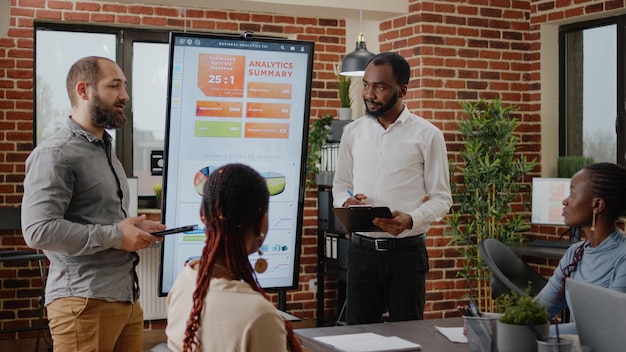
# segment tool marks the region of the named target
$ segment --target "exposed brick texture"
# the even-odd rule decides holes
[[[625,8],[624,1],[574,0],[540,1],[519,0],[447,1],[409,0],[409,11],[407,15],[383,21],[380,25],[379,39],[382,51],[396,51],[408,59],[413,68],[411,85],[406,101],[409,108],[443,129],[451,158],[459,161],[460,140],[455,123],[463,118],[459,101],[501,97],[504,103],[519,106],[521,149],[528,158],[540,159],[540,39],[539,25],[558,20],[576,21],[577,17]],[[33,25],[34,21],[63,21],[79,24],[132,26],[146,28],[165,27],[180,31],[185,25],[189,30],[238,32],[249,30],[295,35],[297,39],[315,41],[315,51],[311,116],[336,115],[338,99],[334,86],[333,68],[346,50],[345,23],[343,19],[301,17],[217,10],[88,1],[12,0],[9,35],[0,39],[0,207],[20,205],[25,161],[32,148]],[[461,263],[456,250],[443,235],[443,225],[437,224],[430,230],[428,240],[431,268],[427,283],[428,297],[425,316],[429,318],[457,316],[456,308],[466,290],[464,282],[455,275]],[[30,288],[34,295],[41,286],[34,264],[26,268],[0,264],[1,281],[0,294],[0,328],[36,325],[36,299],[25,297],[23,290]],[[305,319],[315,319],[315,295],[308,290],[308,280],[316,277],[316,192],[308,190],[303,224],[304,230],[299,289],[287,292],[287,307],[290,313]],[[326,285],[325,313],[328,321],[334,321],[337,313],[337,282],[329,281]],[[0,249],[26,249],[20,231],[0,231]],[[563,230],[548,226],[533,226],[530,235],[542,238],[550,237]],[[550,275],[554,261],[531,261],[544,275]],[[2,334],[0,339],[32,337],[34,332],[15,334]],[[539,168],[531,176],[539,175]],[[515,208],[522,209],[521,201]]]

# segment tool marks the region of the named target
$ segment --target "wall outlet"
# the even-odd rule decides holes
[[[313,291],[317,290],[317,279],[310,279],[308,283],[308,285],[309,291]]]

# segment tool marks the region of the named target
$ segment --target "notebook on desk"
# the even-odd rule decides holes
[[[344,352],[376,352],[399,351],[417,351],[421,350],[421,345],[405,340],[395,336],[383,336],[373,333],[358,333],[356,334],[350,334],[329,336],[315,337],[314,339],[333,346],[337,349]]]
[[[594,351],[622,351],[626,345],[626,293],[624,293],[567,278],[566,287],[579,338],[581,345],[588,346]]]

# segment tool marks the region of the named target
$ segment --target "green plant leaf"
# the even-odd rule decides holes
[[[444,230],[444,234],[452,237],[452,243],[458,247],[465,264],[457,275],[466,279],[470,290],[474,290],[485,265],[479,257],[476,248],[477,243],[486,238],[495,238],[505,243],[513,243],[521,241],[522,237],[520,233],[531,228],[528,224],[529,216],[528,212],[514,215],[511,204],[520,201],[520,193],[528,193],[528,186],[524,184],[524,176],[535,168],[537,163],[518,153],[518,145],[520,138],[514,134],[520,122],[510,114],[518,109],[514,106],[505,107],[499,99],[491,101],[461,102],[466,117],[457,124],[464,147],[460,152],[461,160],[458,164],[450,159],[451,185],[456,208],[451,209],[451,214],[444,220],[447,226]]]
[[[330,126],[333,120],[333,116],[330,113],[325,116],[314,120],[309,131],[308,144],[308,149],[306,165],[306,186],[310,188],[315,186],[315,176],[319,171],[319,164],[321,160],[321,152],[322,148],[326,143],[327,138],[330,131]]]

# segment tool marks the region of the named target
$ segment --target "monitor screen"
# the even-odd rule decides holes
[[[269,266],[264,273],[256,275],[263,289],[285,289],[296,288],[298,284],[300,245],[304,199],[305,169],[308,137],[311,81],[314,43],[310,42],[254,36],[248,32],[244,35],[201,34],[172,32],[170,36],[170,49],[162,219],[168,227],[198,224],[197,230],[165,236],[162,245],[159,293],[162,297],[169,292],[178,274],[188,261],[199,257],[204,246],[205,228],[199,216],[204,181],[213,170],[227,163],[243,163],[257,170],[266,180],[270,194],[269,217],[269,230],[262,249]],[[259,255],[254,254],[248,257],[253,265]]]
[[[562,213],[563,206],[561,202],[569,195],[570,189],[570,178],[533,178],[532,189],[532,198],[531,221],[534,224],[565,225]]]

